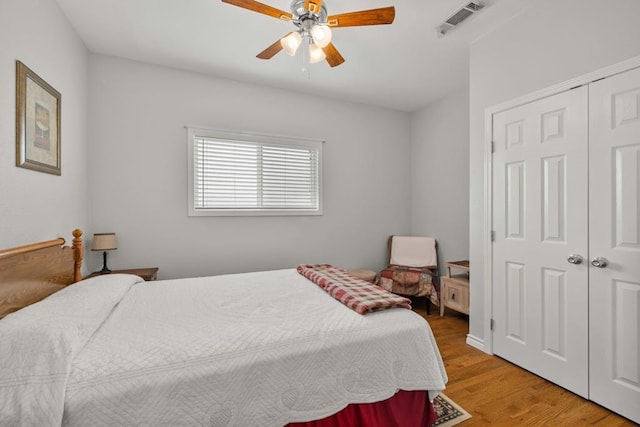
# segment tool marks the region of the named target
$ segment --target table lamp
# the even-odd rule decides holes
[[[117,242],[116,238],[115,233],[94,233],[91,251],[103,251],[103,267],[100,273],[107,273],[111,271],[107,266],[107,251],[117,249]]]

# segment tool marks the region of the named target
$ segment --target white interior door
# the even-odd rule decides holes
[[[589,183],[590,241],[589,258],[606,258],[607,266],[590,267],[590,395],[591,399],[635,421],[640,422],[640,68],[593,83],[590,88],[590,174]]]
[[[581,87],[495,114],[493,118],[493,228],[495,235],[493,246],[493,349],[496,354],[582,396],[588,396],[588,294],[587,225],[588,101],[586,87]],[[585,257],[585,262],[572,264],[567,259],[572,253]]]

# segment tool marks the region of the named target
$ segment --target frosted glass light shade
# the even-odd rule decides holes
[[[315,44],[310,44],[309,47],[309,51],[310,55],[309,62],[311,63],[315,63],[320,62],[326,59],[326,55],[322,49]]]
[[[332,32],[329,26],[325,25],[316,24],[311,28],[310,33],[312,37],[314,42],[318,47],[323,48],[327,46],[331,42],[332,36]]]
[[[280,41],[283,48],[286,53],[291,56],[294,56],[298,48],[302,41],[301,35],[297,32],[293,32],[288,35],[282,38]]]

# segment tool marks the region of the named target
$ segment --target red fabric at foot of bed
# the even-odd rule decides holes
[[[351,404],[339,412],[325,418],[316,421],[290,423],[285,427],[348,427],[352,426],[375,427],[425,427],[432,426],[436,420],[436,416],[433,406],[428,400],[427,391],[408,391],[400,390],[393,396],[383,401],[373,403],[357,404]]]

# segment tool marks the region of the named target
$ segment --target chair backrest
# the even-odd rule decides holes
[[[390,236],[388,243],[389,260],[387,264],[392,265],[411,267],[428,267],[437,270],[437,245],[436,240],[430,237],[412,236]]]

